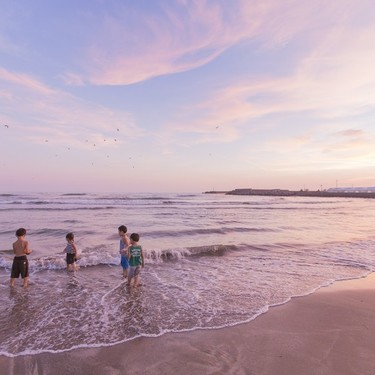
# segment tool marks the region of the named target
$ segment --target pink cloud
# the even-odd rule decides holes
[[[357,2],[350,0],[338,3],[331,3],[321,0],[307,3],[295,0],[278,1],[274,0],[265,0],[261,2],[253,0],[239,0],[226,3],[206,0],[173,2],[155,2],[160,9],[159,13],[153,13],[127,6],[117,10],[116,14],[105,14],[97,18],[97,33],[92,29],[93,39],[84,59],[86,72],[80,80],[94,84],[124,85],[142,81],[157,76],[181,72],[199,67],[213,60],[225,50],[243,40],[253,40],[266,49],[282,47],[290,41],[297,39],[307,48],[316,43],[324,45],[334,27],[340,30],[340,25],[347,23],[347,17],[359,8],[366,10],[366,3],[359,7]]]
[[[363,130],[357,129],[349,129],[345,130],[335,133],[334,136],[339,135],[337,136],[350,137],[356,137],[365,136],[365,132]]]
[[[49,95],[53,93],[53,91],[45,85],[40,82],[36,79],[30,76],[25,74],[12,72],[0,67],[0,80],[8,83],[17,85],[17,86],[25,88],[44,95]]]
[[[23,129],[23,136],[35,143],[43,142],[48,138],[50,143],[61,144],[70,144],[83,149],[88,147],[86,140],[90,138],[90,147],[94,142],[98,148],[116,146],[122,141],[117,129],[121,129],[122,132],[129,131],[128,139],[141,137],[144,133],[135,123],[131,115],[124,111],[111,109],[104,106],[96,105],[81,99],[61,90],[52,89],[40,81],[26,74],[12,72],[0,67],[0,82],[3,87],[0,94],[7,101],[0,102],[0,112],[3,106],[8,114],[7,122],[11,123],[13,128]],[[118,137],[118,143],[113,140]]]
[[[203,0],[199,1],[182,1],[175,4],[159,2],[162,6],[162,12],[154,15],[127,7],[116,14],[107,14],[98,20],[100,33],[93,35],[94,39],[84,63],[90,62],[83,80],[95,84],[129,84],[145,80],[157,76],[181,72],[204,65],[215,58],[228,48],[245,39],[257,38],[266,46],[271,47],[282,44],[299,33],[311,16],[310,12],[318,10],[318,5],[302,5],[296,1],[282,3],[272,0],[262,2],[241,0],[225,3]],[[293,17],[293,23],[284,22],[287,17]]]

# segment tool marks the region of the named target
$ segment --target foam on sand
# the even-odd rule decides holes
[[[5,374],[32,373],[42,372],[57,374],[90,373],[94,374],[113,373],[124,370],[130,373],[172,374],[179,373],[199,374],[216,373],[239,374],[243,373],[284,374],[372,374],[375,359],[375,273],[366,278],[338,282],[311,295],[292,299],[289,303],[272,308],[266,313],[249,323],[221,329],[168,334],[157,338],[139,338],[132,341],[110,347],[79,349],[69,352],[54,354],[45,353],[32,356],[24,356],[12,358],[0,357],[0,365]]]

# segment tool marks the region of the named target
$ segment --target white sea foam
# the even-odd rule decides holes
[[[235,249],[235,246],[213,245],[211,246],[204,246],[192,248],[181,248],[158,250],[144,250],[144,253],[147,263],[161,263],[169,261],[177,261],[188,257],[200,255],[211,255],[220,254],[226,251],[230,251]],[[118,265],[120,261],[120,257],[118,251],[96,250],[95,252],[87,251],[79,256],[77,263],[80,267],[88,267],[102,265]],[[46,270],[61,270],[66,268],[65,254],[59,254],[54,256],[44,256],[37,258],[29,259],[29,267],[30,271],[35,272]],[[13,256],[7,255],[4,256],[0,255],[0,268],[10,269],[13,261]]]

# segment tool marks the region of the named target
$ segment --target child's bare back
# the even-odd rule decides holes
[[[13,251],[15,255],[16,256],[30,255],[31,251],[28,246],[28,241],[27,241],[22,238],[18,238],[13,244]]]
[[[16,232],[17,240],[13,244],[13,251],[15,255],[12,266],[10,282],[10,286],[14,288],[15,279],[21,275],[23,282],[23,286],[26,287],[28,286],[28,276],[29,278],[28,261],[26,255],[28,255],[32,252],[29,248],[28,241],[25,240],[26,233],[26,229],[20,227]]]

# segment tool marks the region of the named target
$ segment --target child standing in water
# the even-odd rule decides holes
[[[129,265],[127,251],[129,244],[130,246],[130,241],[127,234],[127,227],[124,225],[122,225],[118,227],[118,233],[120,237],[119,250],[121,257],[121,265],[123,269],[123,277],[126,278],[128,277],[128,271]]]
[[[25,240],[26,233],[26,229],[20,228],[16,231],[17,241],[13,243],[13,251],[15,255],[12,266],[10,284],[11,287],[14,287],[15,279],[21,275],[23,282],[23,287],[27,288],[28,284],[28,278],[29,276],[27,255],[28,255],[32,252],[28,246],[28,241]]]
[[[132,278],[134,278],[134,285],[136,288],[139,284],[139,275],[141,270],[144,266],[144,257],[142,247],[138,244],[140,236],[136,233],[131,233],[130,240],[131,244],[128,249],[128,255],[130,268],[129,271],[128,281],[127,285],[131,285]]]
[[[68,271],[73,271],[78,269],[78,268],[75,262],[76,262],[78,254],[78,250],[75,244],[74,238],[74,234],[70,232],[66,236],[67,244],[64,250],[66,254],[66,258],[67,268]]]

